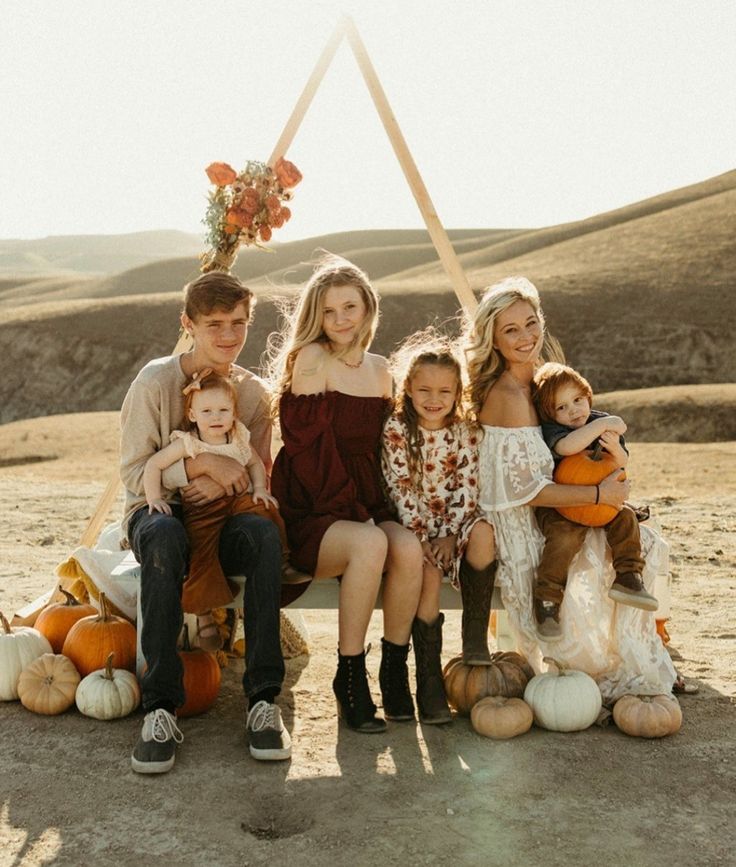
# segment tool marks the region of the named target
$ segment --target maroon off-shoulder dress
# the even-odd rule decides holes
[[[339,520],[365,522],[372,518],[377,523],[396,519],[384,492],[380,462],[380,447],[383,424],[390,410],[391,400],[381,397],[362,397],[329,390],[322,394],[297,396],[285,393],[280,402],[280,423],[283,445],[275,460],[272,476],[272,493],[276,497],[286,525],[292,564],[298,569],[314,575],[322,539],[329,526]]]

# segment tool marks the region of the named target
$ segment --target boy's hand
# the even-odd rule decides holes
[[[446,570],[449,568],[455,556],[457,536],[453,535],[448,536],[435,539],[432,545],[432,551],[435,557],[436,564]]]
[[[262,503],[268,510],[272,504],[276,508],[278,508],[278,503],[276,499],[268,493],[266,489],[262,487],[255,487],[253,490],[252,497],[253,501]]]
[[[628,460],[628,456],[626,452],[620,444],[619,435],[611,431],[606,431],[600,438],[601,445],[606,452],[622,467],[626,466]]]
[[[149,506],[148,513],[149,515],[157,512],[168,515],[172,515],[172,510],[168,503],[162,499],[154,499],[149,502]]]
[[[208,476],[203,475],[196,478],[185,487],[180,489],[181,495],[185,502],[195,506],[205,505],[218,499],[225,494],[225,489],[213,479]]]
[[[605,424],[605,429],[621,435],[625,434],[627,430],[627,426],[623,419],[617,416],[608,416],[599,420]]]

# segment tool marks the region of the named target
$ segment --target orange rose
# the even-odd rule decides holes
[[[220,162],[216,162],[209,165],[205,170],[210,182],[220,187],[233,183],[236,179],[237,175],[234,169],[228,164]]]
[[[240,203],[240,208],[248,213],[252,215],[256,214],[261,208],[261,202],[259,193],[254,188],[247,188],[244,193]]]
[[[277,162],[274,168],[276,176],[279,182],[284,188],[288,188],[296,186],[302,179],[302,175],[294,164],[282,157]]]
[[[242,209],[236,208],[230,208],[226,214],[226,223],[242,228],[251,226],[253,219],[252,215]]]
[[[265,203],[269,213],[277,213],[280,207],[280,202],[277,196],[273,194],[269,194],[265,199]]]
[[[259,231],[260,237],[264,242],[268,242],[272,236],[272,232],[270,227],[264,224],[260,226]]]
[[[284,222],[288,222],[291,217],[291,210],[287,207],[282,207],[280,211],[280,215],[282,216]]]
[[[274,228],[281,228],[284,224],[284,220],[281,211],[270,213],[270,221]]]

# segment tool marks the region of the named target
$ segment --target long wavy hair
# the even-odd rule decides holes
[[[343,357],[357,346],[365,350],[370,346],[376,330],[379,314],[379,299],[364,271],[344,258],[327,253],[318,261],[314,272],[294,301],[282,301],[279,305],[284,324],[279,331],[269,337],[266,366],[271,387],[276,399],[290,390],[295,359],[300,350],[311,343],[321,343],[336,357]],[[332,350],[323,328],[323,310],[325,293],[332,287],[354,287],[359,293],[365,305],[366,315],[352,343],[336,352]]]
[[[409,475],[413,486],[422,491],[423,458],[421,448],[425,438],[410,394],[412,379],[422,366],[433,366],[451,371],[455,374],[457,384],[455,398],[451,410],[445,420],[445,426],[449,427],[463,416],[463,384],[462,367],[449,338],[437,332],[435,328],[430,326],[406,339],[392,355],[389,362],[394,380],[401,384],[394,400],[394,412],[407,430],[406,452]]]
[[[543,333],[543,342],[540,354],[540,361],[555,361],[564,362],[564,355],[558,341],[547,332],[537,288],[526,278],[521,276],[510,276],[486,289],[474,314],[466,318],[463,336],[463,344],[468,380],[466,394],[470,417],[476,421],[490,389],[507,367],[505,360],[493,344],[497,317],[517,301],[527,302],[532,308],[540,321]]]

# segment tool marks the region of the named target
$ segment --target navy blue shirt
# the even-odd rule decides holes
[[[543,437],[551,452],[556,463],[562,460],[564,456],[557,454],[554,447],[563,438],[574,431],[579,429],[551,421],[551,422],[541,422],[542,433]],[[596,410],[592,410],[585,423],[585,425],[597,419],[608,417],[612,414]],[[622,434],[619,438],[620,444],[628,454],[624,437]],[[594,448],[600,439],[596,439],[586,448]]]

